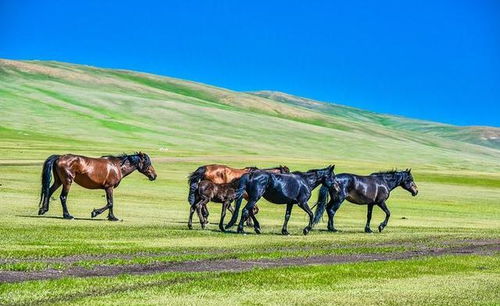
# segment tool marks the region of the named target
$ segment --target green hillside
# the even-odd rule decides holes
[[[322,102],[274,91],[259,91],[250,93],[255,95],[306,109],[328,114],[340,118],[344,118],[356,121],[368,122],[391,128],[398,130],[414,131],[469,143],[482,145],[500,149],[500,128],[479,126],[457,126],[429,121],[411,119],[399,116],[389,115],[376,113],[352,107],[331,103]]]
[[[1,116],[0,130],[4,158],[13,157],[17,160],[41,160],[51,150],[113,152],[129,151],[133,149],[149,151],[158,156],[181,157],[204,155],[223,156],[245,155],[277,160],[281,157],[311,160],[347,161],[351,164],[358,162],[362,165],[373,164],[372,168],[387,167],[411,167],[424,170],[444,169],[495,172],[499,170],[500,150],[465,142],[482,142],[471,132],[460,132],[458,127],[371,113],[348,107],[293,98],[285,95],[248,94],[182,80],[129,71],[105,69],[56,62],[0,60],[0,82]],[[32,149],[43,146],[48,140],[51,144],[51,148],[41,152]],[[22,153],[9,150],[12,144],[23,147]],[[496,146],[492,139],[487,145]],[[491,128],[493,134],[499,130]]]

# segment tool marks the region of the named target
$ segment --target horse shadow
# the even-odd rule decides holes
[[[47,216],[29,215],[16,215],[16,217],[29,218],[37,218],[54,219],[58,219],[72,221],[70,220],[83,221],[108,221],[107,219],[103,219],[87,218],[76,217],[72,219],[64,219],[63,217],[55,216]]]

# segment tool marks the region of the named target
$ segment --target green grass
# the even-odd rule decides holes
[[[0,287],[0,302],[12,303],[103,304],[121,304],[125,303],[138,304],[235,304],[329,304],[333,303],[348,304],[431,304],[447,305],[495,304],[500,301],[499,259],[485,256],[449,256],[438,258],[426,258],[407,261],[376,262],[270,269],[259,269],[247,272],[233,273],[173,273],[144,276],[122,276],[113,278],[65,279],[46,281],[34,281],[21,284],[7,284]]]
[[[373,120],[357,119],[355,111],[346,107],[342,116],[250,95],[185,81],[142,74],[52,62],[0,62],[0,238],[0,270],[25,271],[106,265],[144,264],[159,262],[230,258],[248,260],[335,254],[388,253],[414,250],[419,248],[466,244],[468,240],[497,240],[500,233],[500,150],[416,130],[402,130],[392,123],[404,119],[373,113]],[[361,303],[420,304],[492,304],[499,303],[498,254],[488,256],[462,256],[348,264],[259,270],[237,273],[166,273],[157,275],[39,281],[0,285],[0,303],[53,303],[110,304],[126,303],[176,304],[187,303],[294,304]],[[305,170],[335,163],[337,172],[370,173],[379,170],[411,167],[420,192],[415,198],[402,189],[395,190],[387,203],[393,215],[385,232],[368,235],[363,233],[367,207],[344,203],[336,217],[336,226],[343,232],[333,234],[326,232],[324,221],[306,237],[301,234],[306,222],[305,214],[297,207],[293,209],[288,238],[280,235],[285,207],[261,201],[259,217],[264,234],[256,235],[248,228],[248,235],[224,234],[216,230],[220,204],[210,204],[211,223],[204,232],[195,221],[193,230],[187,230],[187,175],[201,164],[228,164],[237,167],[252,166],[267,167],[285,164],[293,170]],[[70,211],[78,220],[60,220],[61,208],[58,198],[52,202],[47,218],[37,216],[41,163],[50,154],[74,153],[95,156],[140,150],[150,154],[159,177],[152,183],[137,172],[124,179],[115,193],[115,214],[124,221],[113,223],[101,219],[89,220],[91,209],[105,205],[104,192],[87,190],[75,185],[67,198]],[[70,262],[58,262],[58,257],[125,254],[131,258],[79,259]],[[383,219],[384,214],[376,207],[371,224],[374,230]]]

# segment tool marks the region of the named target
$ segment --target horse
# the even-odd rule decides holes
[[[120,183],[122,179],[131,173],[136,170],[148,177],[150,181],[154,181],[158,177],[148,155],[141,152],[132,155],[106,156],[99,158],[94,158],[83,156],[70,154],[62,155],[52,155],[47,158],[43,164],[42,173],[41,192],[38,215],[44,215],[49,209],[49,203],[52,195],[62,184],[62,191],[60,196],[60,200],[62,205],[64,219],[71,219],[75,218],[68,211],[66,203],[68,194],[72,183],[74,182],[83,187],[89,189],[104,189],[106,193],[107,203],[103,208],[92,210],[91,215],[92,219],[108,209],[108,220],[113,221],[118,221],[113,212],[113,191]],[[50,187],[52,174],[54,177],[54,183]]]
[[[253,171],[260,170],[256,167],[247,167],[240,169],[232,168],[225,165],[214,164],[210,165],[199,166],[195,171],[190,174],[188,178],[189,190],[188,201],[191,208],[200,200],[196,198],[196,191],[198,187],[198,183],[203,180],[208,180],[216,184],[228,184],[245,174]],[[275,173],[290,173],[289,167],[280,165],[279,167],[261,169],[263,170]],[[202,207],[202,212],[203,216],[207,222],[209,213],[205,203]],[[254,214],[257,214],[259,209],[256,205],[254,208]],[[249,226],[252,225],[249,219]],[[246,193],[245,198],[246,200]]]
[[[311,196],[312,190],[316,188],[321,183],[329,188],[335,184],[334,164],[322,169],[315,169],[304,172],[295,171],[289,174],[278,174],[261,171],[256,171],[243,175],[240,180],[240,184],[238,188],[235,212],[232,217],[231,221],[227,224],[226,229],[230,228],[236,222],[242,199],[243,192],[247,192],[249,200],[243,210],[237,232],[243,234],[243,223],[250,215],[253,219],[254,223],[254,229],[257,234],[261,232],[259,223],[253,214],[252,209],[260,198],[263,197],[270,202],[276,204],[287,204],[284,223],[282,229],[282,235],[289,235],[287,226],[294,203],[296,204],[309,215],[309,223],[303,230],[303,234],[307,235],[312,228],[313,214],[307,203]]]
[[[239,184],[239,179],[234,179],[231,183],[225,184],[216,184],[208,180],[204,180],[198,183],[198,187],[196,191],[196,196],[200,200],[191,206],[188,224],[188,228],[192,230],[192,218],[196,209],[202,229],[204,230],[206,222],[201,209],[210,201],[222,203],[222,210],[219,225],[220,231],[225,231],[223,224],[227,209],[234,213],[230,204],[236,199],[236,194]]]
[[[367,218],[365,229],[365,233],[373,233],[370,228],[373,206],[377,204],[386,214],[384,221],[378,227],[379,233],[386,227],[390,217],[390,212],[386,204],[392,190],[398,187],[401,187],[409,192],[414,196],[418,195],[418,190],[411,173],[411,168],[404,171],[389,171],[372,173],[368,176],[363,176],[347,173],[337,174],[336,179],[341,191],[337,191],[321,186],[314,218],[314,225],[319,222],[325,209],[325,205],[328,199],[328,194],[330,194],[331,199],[326,206],[326,210],[328,214],[328,231],[335,232],[338,230],[334,227],[334,215],[346,198],[349,202],[360,205],[368,205]]]

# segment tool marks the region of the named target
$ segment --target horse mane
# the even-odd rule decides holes
[[[377,175],[390,174],[394,174],[398,172],[401,172],[396,169],[390,169],[392,170],[387,170],[375,172],[370,174],[371,175]]]
[[[375,172],[370,174],[371,175],[376,175],[393,174],[409,172],[408,169],[404,170],[392,169],[393,170],[388,170]]]
[[[135,152],[134,154],[128,154],[124,153],[116,155],[104,155],[100,157],[103,158],[116,158],[120,160],[122,165],[128,160],[130,160],[130,162],[135,164],[136,163],[138,162],[138,159],[136,158],[139,154],[139,152]],[[146,156],[147,156],[147,154],[143,154]],[[150,158],[146,159],[149,160],[149,159]]]

